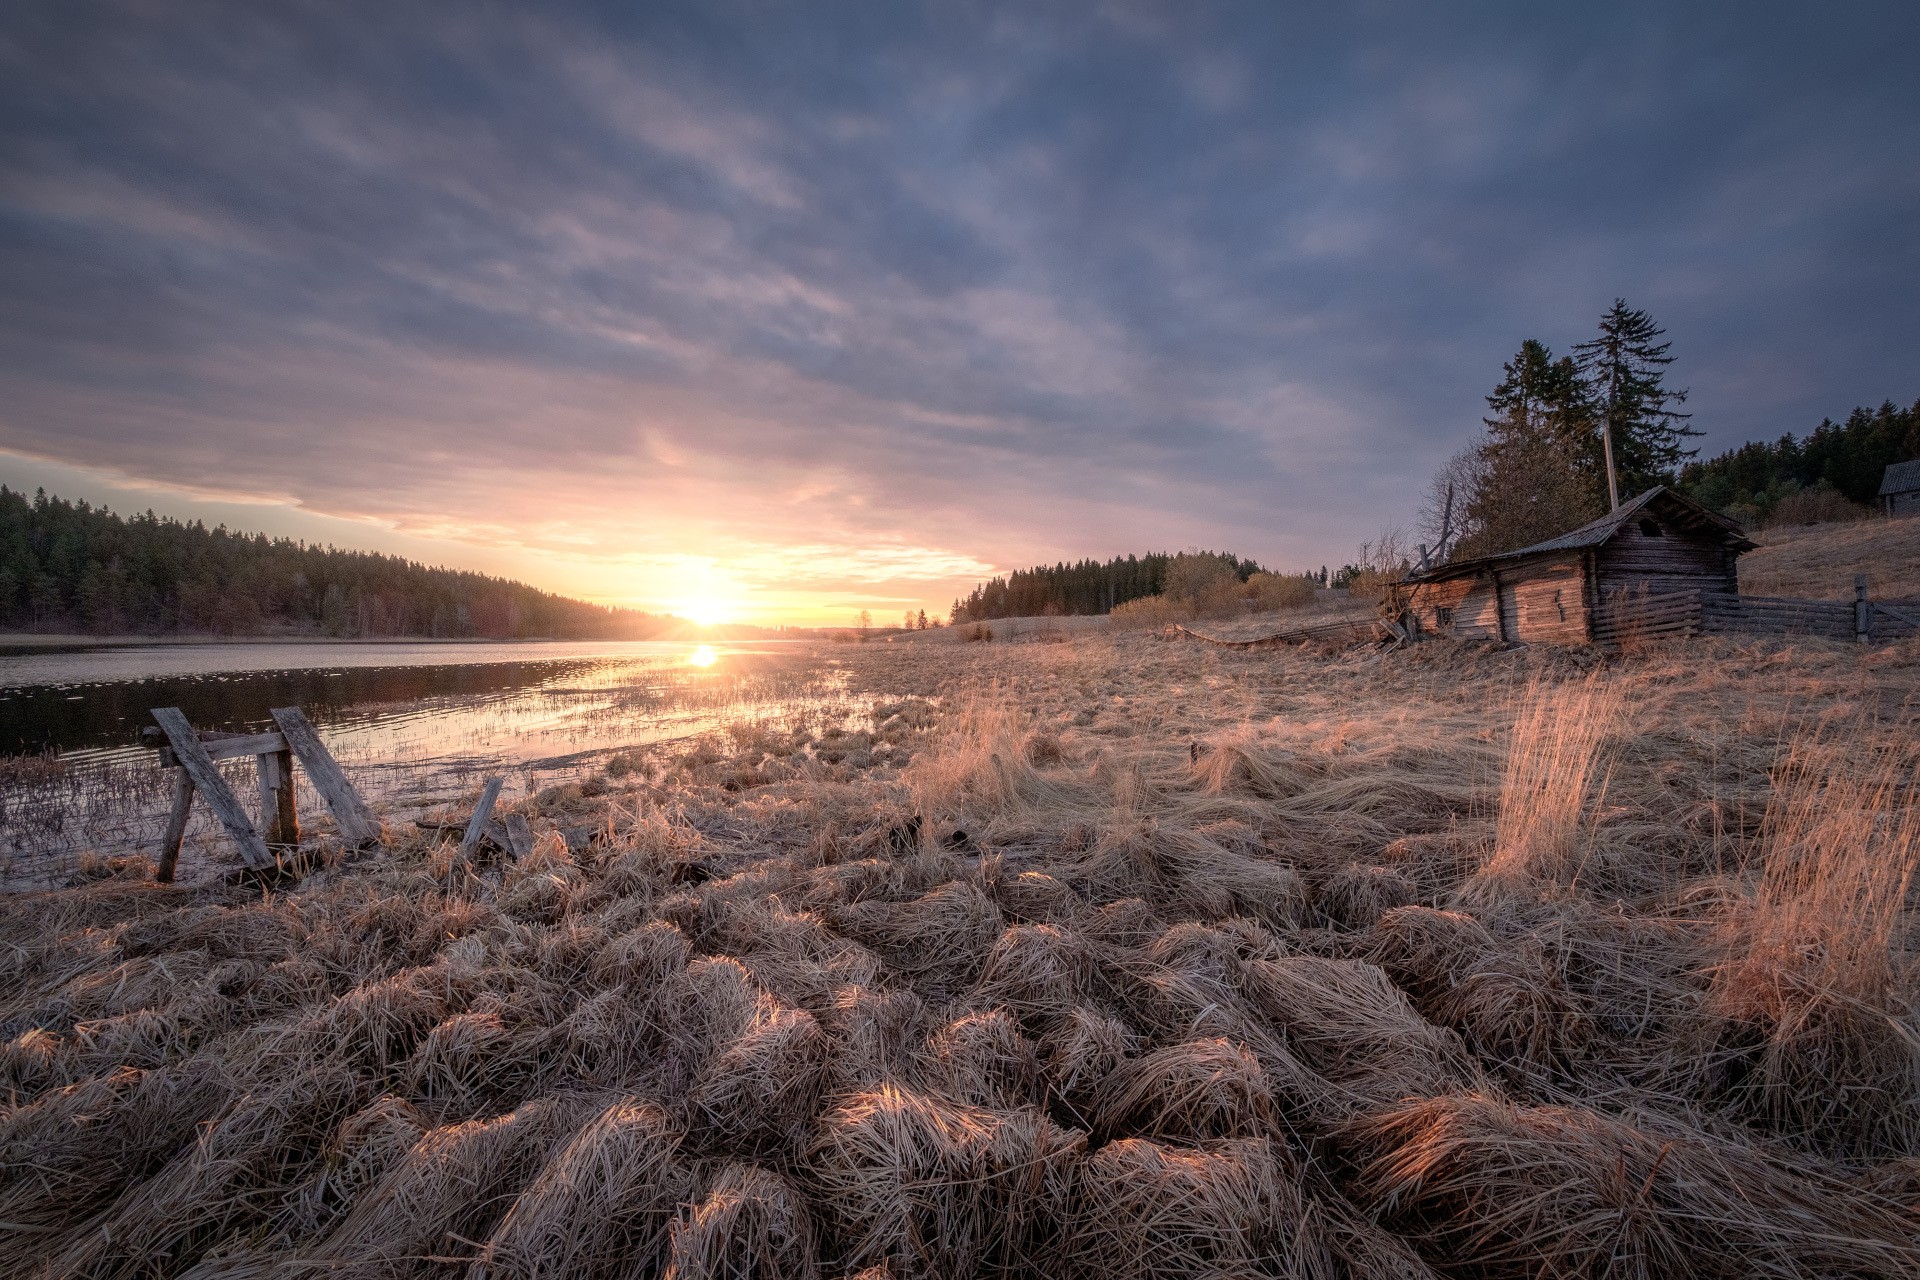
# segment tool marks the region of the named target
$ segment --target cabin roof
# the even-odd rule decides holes
[[[1889,464],[1886,468],[1878,496],[1887,496],[1920,490],[1920,458],[1904,462]]]
[[[1437,581],[1538,556],[1602,546],[1642,513],[1659,515],[1667,525],[1684,535],[1720,543],[1740,553],[1754,549],[1756,545],[1746,537],[1740,525],[1671,490],[1657,486],[1627,501],[1615,510],[1568,533],[1526,547],[1460,561],[1451,561],[1407,575],[1410,582]]]

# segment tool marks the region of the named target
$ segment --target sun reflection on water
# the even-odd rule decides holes
[[[717,660],[718,655],[711,645],[703,645],[698,646],[688,657],[688,662],[692,665],[700,667],[711,667]]]

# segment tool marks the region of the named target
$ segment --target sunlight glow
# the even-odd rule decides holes
[[[730,602],[715,597],[707,596],[688,599],[677,604],[673,611],[700,626],[712,626],[732,620],[734,611]]]
[[[688,662],[692,665],[700,667],[710,667],[716,663],[718,655],[711,645],[700,645],[688,656]]]

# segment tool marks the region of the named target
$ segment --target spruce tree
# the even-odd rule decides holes
[[[1466,534],[1457,545],[1456,556],[1465,557],[1508,550],[1553,537],[1598,516],[1604,508],[1604,480],[1593,413],[1574,362],[1566,357],[1555,359],[1546,345],[1529,338],[1504,368],[1504,379],[1486,399],[1492,414],[1483,420],[1487,431],[1476,452],[1473,489],[1465,498]]]
[[[1685,403],[1688,392],[1664,387],[1665,368],[1673,362],[1669,343],[1656,341],[1665,333],[1646,311],[1628,307],[1624,299],[1618,299],[1600,321],[1600,336],[1575,346],[1579,371],[1588,397],[1609,437],[1618,487],[1617,499],[1623,501],[1654,486],[1673,483],[1679,466],[1698,452],[1685,446],[1688,438],[1702,434],[1686,425],[1690,415],[1669,407]]]

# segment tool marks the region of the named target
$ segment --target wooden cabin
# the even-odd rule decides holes
[[[1891,464],[1886,467],[1878,494],[1883,502],[1885,514],[1889,517],[1913,516],[1920,515],[1920,458],[1906,462]]]
[[[1559,537],[1511,551],[1415,570],[1399,587],[1398,604],[1422,634],[1493,640],[1573,644],[1593,641],[1597,616],[1604,602],[1623,597],[1684,592],[1737,593],[1737,557],[1755,546],[1734,522],[1662,487],[1630,499],[1610,514]]]

